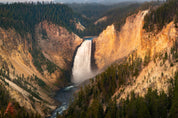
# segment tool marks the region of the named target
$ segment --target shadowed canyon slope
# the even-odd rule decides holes
[[[56,64],[58,66],[63,69],[70,69],[71,67],[72,61],[76,48],[82,43],[83,39],[79,38],[76,34],[68,32],[65,28],[61,27],[51,23],[49,23],[46,21],[44,21],[37,26],[36,31],[37,35],[38,43],[45,57]]]
[[[76,48],[81,44],[83,40],[73,33],[69,33],[65,28],[59,26],[45,21],[45,22],[40,23],[36,28],[36,39],[38,40],[38,44],[41,49],[42,52],[46,58],[58,66],[59,68],[64,69],[70,69],[71,67],[72,61]],[[24,74],[25,77],[30,76],[34,74],[40,77],[41,78],[52,78],[49,74],[49,77],[47,76],[42,77],[42,76],[35,68],[32,62],[33,56],[32,58],[31,54],[28,49],[32,49],[32,44],[29,43],[30,40],[32,40],[31,34],[27,34],[25,37],[21,37],[14,29],[5,30],[1,28],[0,36],[1,40],[0,45],[1,43],[1,52],[0,50],[1,56],[1,60],[3,60],[8,63],[8,66],[11,65],[14,67],[16,74]],[[47,71],[46,75],[48,75],[49,73]],[[3,65],[3,61],[1,62]],[[53,79],[57,79],[57,76],[56,78]],[[45,71],[45,66],[44,69]]]
[[[33,46],[30,42],[32,41],[32,37],[30,33],[27,33],[27,35],[22,37],[19,33],[17,33],[15,29],[11,29],[5,30],[7,29],[0,28],[0,60],[1,70],[5,73],[1,76],[6,80],[4,81],[10,85],[7,87],[10,93],[10,96],[16,100],[21,106],[31,110],[35,113],[36,112],[42,115],[42,116],[46,116],[51,110],[50,109],[54,110],[56,107],[54,103],[54,99],[50,97],[53,93],[53,91],[60,87],[64,86],[64,82],[61,78],[63,75],[63,70],[70,70],[74,53],[78,46],[82,43],[82,39],[73,33],[69,33],[66,29],[57,25],[45,21],[36,26],[36,38],[38,41],[38,45],[41,50],[43,55],[48,59],[45,64],[39,65],[43,68],[43,73],[39,72],[36,66],[34,66],[34,59],[29,50],[33,50]],[[49,72],[48,68],[50,63],[53,63],[57,65],[54,72]],[[48,112],[44,113],[43,110],[48,108]],[[30,99],[31,94],[36,95]],[[32,100],[39,101],[34,103],[33,104]],[[38,102],[41,102],[41,107]],[[42,103],[44,101],[48,103]],[[21,82],[19,82],[19,77],[20,79]],[[28,88],[25,87],[28,86]]]

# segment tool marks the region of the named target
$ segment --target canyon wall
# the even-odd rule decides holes
[[[38,41],[38,45],[39,45],[45,57],[56,64],[58,66],[63,69],[69,69],[71,68],[72,60],[74,56],[74,52],[75,52],[77,47],[82,43],[83,39],[82,39],[75,34],[66,30],[66,29],[60,26],[45,21],[41,23],[36,27],[36,37]]]
[[[95,49],[95,53],[94,55],[96,64],[99,70],[103,69],[114,62],[124,58],[126,57],[134,51],[137,51],[138,54],[143,60],[145,56],[150,50],[151,56],[152,56],[168,47],[171,47],[175,39],[176,34],[175,36],[176,31],[173,22],[172,22],[164,27],[160,33],[156,33],[152,32],[148,33],[143,29],[144,21],[144,16],[148,13],[148,10],[143,11],[140,11],[136,14],[130,15],[132,16],[127,17],[125,24],[122,27],[120,31],[116,31],[114,27],[114,25],[109,26],[100,34],[98,38],[94,39]]]
[[[34,39],[32,38],[32,34],[30,33],[19,34],[16,30],[12,28],[10,29],[6,29],[0,28],[0,71],[1,69],[0,78],[1,76],[0,82],[4,84],[9,92],[11,97],[17,101],[21,106],[38,113],[43,116],[47,116],[50,112],[56,108],[56,105],[53,98],[51,98],[55,89],[56,91],[60,87],[64,86],[64,80],[60,81],[65,69],[70,71],[74,54],[74,53],[79,45],[81,44],[83,40],[73,33],[68,31],[64,28],[60,26],[44,21],[36,26]],[[34,58],[37,60],[41,58],[37,58],[42,54],[43,54],[46,61],[45,64],[41,65],[43,72],[40,72],[34,64]],[[49,63],[54,63],[58,68],[53,72],[49,72],[47,68]],[[34,47],[42,52],[38,56],[33,58],[31,51],[33,51]],[[32,46],[32,43],[35,39],[35,45]]]

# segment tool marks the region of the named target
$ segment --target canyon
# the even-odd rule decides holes
[[[120,30],[117,31],[114,24],[108,26],[96,37],[90,38],[93,40],[86,40],[77,35],[76,31],[71,31],[63,26],[49,21],[45,20],[35,25],[34,32],[32,33],[28,32],[23,35],[18,32],[15,28],[10,28],[6,29],[0,26],[0,64],[1,76],[0,83],[2,83],[9,92],[11,98],[18,102],[20,106],[39,114],[43,117],[47,117],[51,116],[51,112],[55,110],[59,105],[65,106],[64,111],[69,104],[70,98],[61,98],[58,96],[59,99],[65,102],[65,104],[57,102],[54,97],[57,92],[63,97],[66,91],[72,94],[79,90],[80,84],[87,81],[87,82],[96,80],[96,75],[99,75],[112,65],[122,64],[125,60],[131,63],[138,58],[144,61],[148,55],[150,57],[150,61],[147,66],[144,66],[138,76],[139,77],[133,77],[132,80],[128,80],[126,85],[123,85],[115,90],[112,99],[116,98],[117,104],[119,104],[122,99],[127,99],[127,96],[133,91],[140,96],[144,96],[147,92],[148,88],[151,87],[159,92],[163,91],[168,94],[169,82],[174,76],[177,70],[178,64],[176,59],[173,59],[173,55],[171,51],[178,39],[178,30],[173,20],[167,24],[158,32],[155,30],[148,32],[143,28],[144,24],[144,18],[151,11],[149,10],[140,10],[127,17]],[[85,28],[80,22],[75,21],[77,29],[84,32]],[[107,20],[107,16],[95,22],[96,25]],[[169,55],[167,60],[163,60],[165,54]],[[75,22],[71,20],[70,22]],[[70,95],[65,95],[70,97]]]
[[[54,72],[49,72],[47,68],[48,64],[42,64],[43,73],[39,72],[39,71],[36,67],[33,62],[33,57],[28,49],[33,49],[32,43],[29,43],[32,38],[31,34],[27,34],[25,37],[21,37],[21,35],[17,33],[14,29],[10,29],[6,30],[0,27],[0,32],[1,46],[0,50],[1,58],[1,70],[5,71],[6,75],[8,73],[9,78],[1,76],[5,79],[5,83],[6,83],[10,85],[5,87],[9,90],[10,96],[18,102],[19,102],[20,106],[26,107],[26,108],[39,113],[43,116],[46,116],[42,110],[46,109],[52,111],[50,110],[56,108],[54,99],[49,96],[53,96],[54,92],[55,91],[64,86],[64,80],[58,78],[62,78],[63,72],[65,70],[69,70],[69,74],[71,68],[73,55],[74,56],[75,49],[82,43],[82,39],[77,36],[77,35],[73,33],[69,33],[65,28],[55,25],[46,21],[45,21],[36,26],[36,37],[37,41],[42,53],[47,60],[50,61],[58,66],[58,68],[55,68]],[[41,97],[39,98],[34,97],[30,98],[28,97],[31,96],[29,89],[24,89],[25,85],[31,88],[33,93],[36,93]],[[20,77],[22,78],[21,83],[23,85],[18,85],[17,83],[13,83]],[[40,86],[39,82],[45,83],[48,89]],[[31,99],[35,99],[35,103],[32,102]],[[46,33],[45,37],[41,32]],[[48,103],[44,103],[45,100]],[[4,82],[2,80],[0,81],[4,83]]]

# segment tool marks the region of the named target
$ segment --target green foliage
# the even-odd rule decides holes
[[[96,118],[100,117],[107,118],[116,118],[120,117],[127,118],[125,117],[132,118],[137,118],[135,117],[142,118],[151,118],[151,117],[155,118],[162,117],[160,118],[165,118],[169,117],[172,118],[176,118],[178,114],[177,98],[178,94],[178,75],[176,72],[175,79],[175,85],[173,88],[173,92],[169,91],[170,95],[169,96],[163,92],[162,91],[159,95],[156,90],[151,90],[153,89],[149,88],[147,94],[146,93],[145,97],[136,97],[136,96],[132,91],[131,98],[126,100],[122,100],[120,104],[117,107],[116,103],[116,99],[110,101],[107,106],[105,112],[103,112],[103,108],[99,100],[94,99],[92,103],[89,107],[88,110],[82,110],[76,114],[75,110],[70,107],[68,113],[65,117],[70,118],[72,115],[73,117],[74,118],[80,117],[93,118],[97,117]],[[74,114],[75,113],[74,117],[72,114]],[[64,116],[60,116],[60,117],[64,117]],[[70,116],[69,114],[70,112]]]
[[[10,80],[9,74],[9,70],[8,66],[6,62],[4,62],[4,64],[3,64],[1,69],[0,67],[0,76],[4,77]],[[3,79],[2,78],[2,80],[3,80]]]
[[[87,28],[83,31],[78,31],[78,34],[81,36],[96,36],[100,34],[108,25],[115,24],[116,29],[120,29],[117,27],[121,27],[125,22],[126,15],[127,17],[129,13],[129,12],[134,11],[142,4],[137,3],[133,3],[129,2],[127,3],[123,3],[111,5],[105,5],[93,3],[89,4],[69,4],[70,7],[75,11],[85,16],[82,21],[81,19],[80,22]],[[104,21],[97,24],[93,24],[99,19],[104,17],[106,17],[108,18]],[[86,17],[88,18],[85,18]]]
[[[46,30],[42,29],[42,37],[43,39],[47,39],[48,38]]]
[[[167,60],[168,56],[167,52],[165,52],[165,56],[164,59]]]
[[[32,49],[34,50],[30,51],[32,55],[33,59],[33,63],[38,71],[41,73],[43,73],[43,69],[40,67],[44,64],[42,63],[45,63],[45,59],[46,60],[44,56],[41,52],[42,51],[40,51],[36,49]]]
[[[47,69],[50,74],[56,72],[54,71],[60,68],[55,64],[52,62],[48,60],[47,63]]]
[[[156,9],[151,9],[151,12],[145,16],[144,22],[145,21],[144,25],[144,29],[148,32],[150,32],[154,30],[156,28],[159,32],[163,27],[164,26],[170,22],[174,20],[174,21],[177,25],[178,17],[178,10],[177,5],[178,7],[178,1],[176,0],[168,0],[170,1],[162,5]]]
[[[20,105],[12,99],[10,98],[9,93],[4,86],[0,83],[0,118],[6,118],[4,117],[9,118],[40,118],[41,116],[37,114],[32,113],[31,111],[27,110],[23,107],[20,107]],[[13,109],[14,109],[14,113],[12,114],[8,112],[9,113],[5,114],[5,111],[8,105],[8,103],[12,103]]]
[[[37,77],[36,75],[35,78],[35,79],[40,87],[42,87],[42,88],[46,86],[45,82]]]
[[[128,6],[121,8],[119,8],[113,9],[109,11],[105,14],[102,16],[108,16],[107,24],[111,25],[112,24],[114,23],[116,30],[120,30],[121,28],[124,24],[127,17],[128,16],[131,14],[133,14],[136,10],[137,9],[142,5],[138,3],[134,3],[136,4],[132,4]]]
[[[116,117],[117,115],[116,110],[117,112],[116,101],[111,101],[111,98],[112,96],[115,92],[115,90],[125,83],[128,79],[138,75],[142,67],[142,60],[139,58],[134,59],[134,58],[133,54],[131,58],[129,61],[130,62],[125,61],[121,64],[119,64],[113,65],[106,70],[106,71],[95,77],[95,80],[91,81],[91,83],[83,88],[82,87],[76,96],[74,101],[70,106],[68,112],[68,113],[65,117],[69,118],[72,117],[103,117],[106,115],[107,117],[112,116],[112,117]],[[102,104],[105,104],[107,108],[106,113],[103,112],[100,106],[102,106]],[[96,115],[98,114],[99,112],[101,116]],[[91,102],[92,100],[92,104]]]
[[[145,10],[147,9],[151,6],[154,6],[158,4],[159,3],[152,2],[150,3],[146,3],[140,4],[142,3],[137,3],[131,4],[127,6],[115,9],[112,10],[107,13],[107,15],[110,17],[107,19],[110,19],[106,22],[110,22],[107,24],[113,24],[113,22],[117,31],[118,29],[118,32],[125,23],[127,17],[131,15],[139,13],[137,12],[141,10]]]
[[[33,57],[33,63],[39,72],[43,74],[44,69],[43,71],[42,66],[46,65],[48,67],[46,68],[50,74],[56,72],[54,71],[60,68],[53,63],[47,59],[46,59],[42,53],[39,49],[34,48],[32,51],[30,51]]]
[[[89,118],[103,118],[103,112],[104,114],[102,105],[99,101],[98,103],[98,100],[93,100],[93,101],[90,107],[88,108],[86,117]]]
[[[178,61],[178,40],[176,40],[174,44],[174,45],[171,50],[172,58],[177,61],[176,62]]]
[[[108,25],[114,24],[116,30],[120,30],[120,29],[123,25],[124,24],[127,17],[128,16],[134,13],[136,13],[140,10],[143,10],[148,8],[150,6],[155,4],[151,4],[147,3],[146,4],[134,3],[130,3],[124,4],[120,3],[122,4],[113,5],[109,6],[93,4],[78,4],[70,5],[74,10],[89,17],[88,19],[82,18],[84,19],[79,21],[86,21],[81,23],[87,28],[82,32],[80,31],[76,32],[81,36],[91,35],[92,36],[96,36],[100,34]],[[97,24],[93,24],[99,19],[104,17],[106,17],[108,18],[104,21]],[[94,12],[94,15],[90,14]],[[80,6],[77,6],[78,5]],[[84,9],[85,8],[87,9]]]
[[[0,84],[0,106],[3,107],[7,106],[7,105],[9,101],[9,94],[5,89],[1,83]]]
[[[104,72],[97,76],[87,85],[83,89],[82,87],[76,96],[75,95],[75,100],[72,102],[67,111],[64,115],[60,116],[60,118],[82,118],[84,117],[89,118],[93,117],[114,118],[123,117],[134,118],[138,117],[139,118],[159,118],[157,117],[165,118],[169,117],[172,118],[176,117],[178,114],[177,98],[178,94],[178,71],[175,75],[175,83],[172,78],[171,84],[168,94],[161,92],[158,94],[157,90],[153,90],[149,88],[147,93],[146,93],[145,97],[140,97],[132,91],[130,98],[123,100],[118,104],[116,104],[116,98],[113,99],[112,97],[116,89],[118,90],[120,86],[134,78],[132,77],[137,77],[142,69],[143,65],[148,64],[150,60],[150,53],[148,53],[146,58],[146,62],[142,62],[141,58],[137,58],[132,54],[128,60],[120,64],[115,64],[110,67]],[[161,58],[168,58],[168,55],[165,53]],[[172,49],[174,53],[176,51]],[[104,107],[106,109],[103,111]]]
[[[49,3],[51,4],[37,3],[38,4],[30,3],[15,3],[13,4],[0,4],[0,27],[6,28],[6,29],[14,27],[12,28],[14,28],[18,31],[23,34],[23,32],[32,32],[36,29],[34,29],[35,25],[42,21],[46,20],[65,27],[69,30],[75,30],[75,26],[71,20],[74,20],[74,14],[72,10],[70,8],[63,4],[57,4]]]
[[[151,59],[150,54],[151,54],[150,49],[146,54],[144,60],[144,66],[147,66]]]
[[[115,97],[114,100],[111,100],[108,105],[105,113],[105,118],[117,118],[118,116],[117,110],[118,110],[117,106],[117,102]]]
[[[154,2],[152,3],[147,3],[143,4],[139,3],[131,3],[127,2],[129,3],[123,3],[111,5],[107,5],[91,4],[69,4],[73,9],[75,11],[79,13],[83,14],[88,18],[83,18],[83,20],[80,20],[81,22],[86,28],[83,32],[79,31],[77,33],[81,36],[89,36],[87,35],[95,36],[99,35],[108,25],[114,24],[115,28],[119,31],[124,24],[127,17],[128,16],[132,14],[136,13],[140,10],[144,10],[149,8],[150,6],[154,6],[158,4]],[[104,17],[106,17],[108,18],[104,21],[97,24],[93,24],[99,19]],[[84,21],[86,22],[83,22]]]
[[[169,117],[172,118],[176,118],[178,114],[177,98],[178,88],[177,90],[178,84],[178,75],[176,72],[175,79],[175,83],[176,83],[173,87],[173,93],[171,89],[169,92],[169,95],[168,95],[163,92],[162,91],[159,95],[155,89],[154,91],[150,88],[149,87],[147,94],[146,93],[145,97],[135,97],[135,94],[133,93],[132,92],[131,99],[124,100],[119,104],[118,111],[118,116],[121,117],[126,117],[133,118],[131,117],[146,118],[151,118],[151,117],[155,118],[162,117],[160,118],[165,118]]]
[[[23,77],[17,76],[17,79],[13,79],[13,82],[28,92],[33,96],[40,100],[41,100],[43,99],[39,96],[39,92],[38,94],[35,90],[32,90],[32,87],[28,87],[27,82],[25,82]],[[44,85],[42,86],[46,85],[41,79],[41,82],[39,78],[38,80],[36,76],[35,79],[37,81],[38,85],[42,85],[40,86]]]
[[[90,3],[80,4],[74,3],[72,4],[68,4],[69,8],[70,7],[76,12],[86,16],[88,18],[92,20],[96,20],[104,13],[109,9],[110,9],[111,6],[108,5],[108,6],[100,4],[94,3]]]
[[[178,71],[175,76],[175,87],[173,91],[174,95],[173,93],[172,104],[170,111],[170,117],[172,118],[176,118],[178,115]]]

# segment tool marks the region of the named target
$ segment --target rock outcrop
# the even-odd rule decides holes
[[[103,69],[114,62],[126,57],[134,51],[137,51],[138,54],[143,60],[145,56],[150,50],[151,56],[152,56],[157,53],[162,51],[166,48],[171,47],[176,37],[175,38],[176,31],[173,22],[169,23],[165,28],[163,28],[161,32],[157,34],[153,32],[147,33],[143,28],[144,21],[144,17],[148,12],[148,10],[144,11],[141,11],[131,16],[127,17],[126,22],[122,27],[120,31],[119,32],[115,30],[114,25],[109,26],[100,34],[98,38],[94,39],[95,47],[95,55],[94,53],[95,62],[99,70]]]
[[[158,31],[147,32],[143,29],[144,21],[144,16],[148,13],[147,9],[146,11],[141,11],[134,15],[127,17],[126,22],[123,26],[119,32],[114,29],[114,25],[109,26],[100,34],[98,38],[94,39],[95,47],[95,53],[94,55],[96,64],[99,70],[102,70],[109,65],[116,61],[120,60],[124,58],[128,59],[132,54],[136,55],[136,58],[141,58],[143,62],[148,55],[151,61],[148,65],[143,68],[138,77],[131,78],[127,83],[117,90],[113,96],[117,98],[117,103],[119,103],[121,99],[126,99],[128,95],[130,95],[133,91],[136,95],[143,96],[147,93],[148,88],[157,89],[159,93],[163,91],[168,94],[168,91],[171,79],[174,78],[175,73],[177,70],[177,64],[175,60],[172,60],[171,50],[177,40],[178,36],[178,29],[175,28],[174,22],[170,22],[170,23],[165,25],[161,31],[157,32]],[[167,53],[169,59],[164,59]]]
[[[116,97],[118,98],[117,101],[119,104],[121,99],[127,99],[127,96],[130,96],[133,91],[136,95],[144,97],[150,87],[153,90],[157,90],[158,93],[161,93],[163,90],[167,95],[169,92],[169,90],[171,86],[171,80],[172,82],[175,75],[175,72],[177,72],[178,63],[170,61],[172,56],[171,53],[169,60],[165,60],[164,62],[164,54],[165,52],[169,52],[170,51],[169,49],[161,53],[163,56],[159,55],[159,56],[154,58],[154,61],[151,61],[147,66],[142,69],[138,77],[137,78],[133,78],[128,82],[116,91],[114,95],[113,94],[113,98]],[[118,96],[120,97],[117,97]]]
[[[45,57],[54,63],[58,66],[63,69],[69,69],[71,64],[72,64],[72,60],[74,55],[74,53],[77,47],[81,44],[83,40],[75,34],[71,32],[69,32],[64,28],[60,26],[50,23],[49,23],[46,21],[45,21],[41,23],[36,27],[36,34],[38,42],[38,44],[40,47]]]

